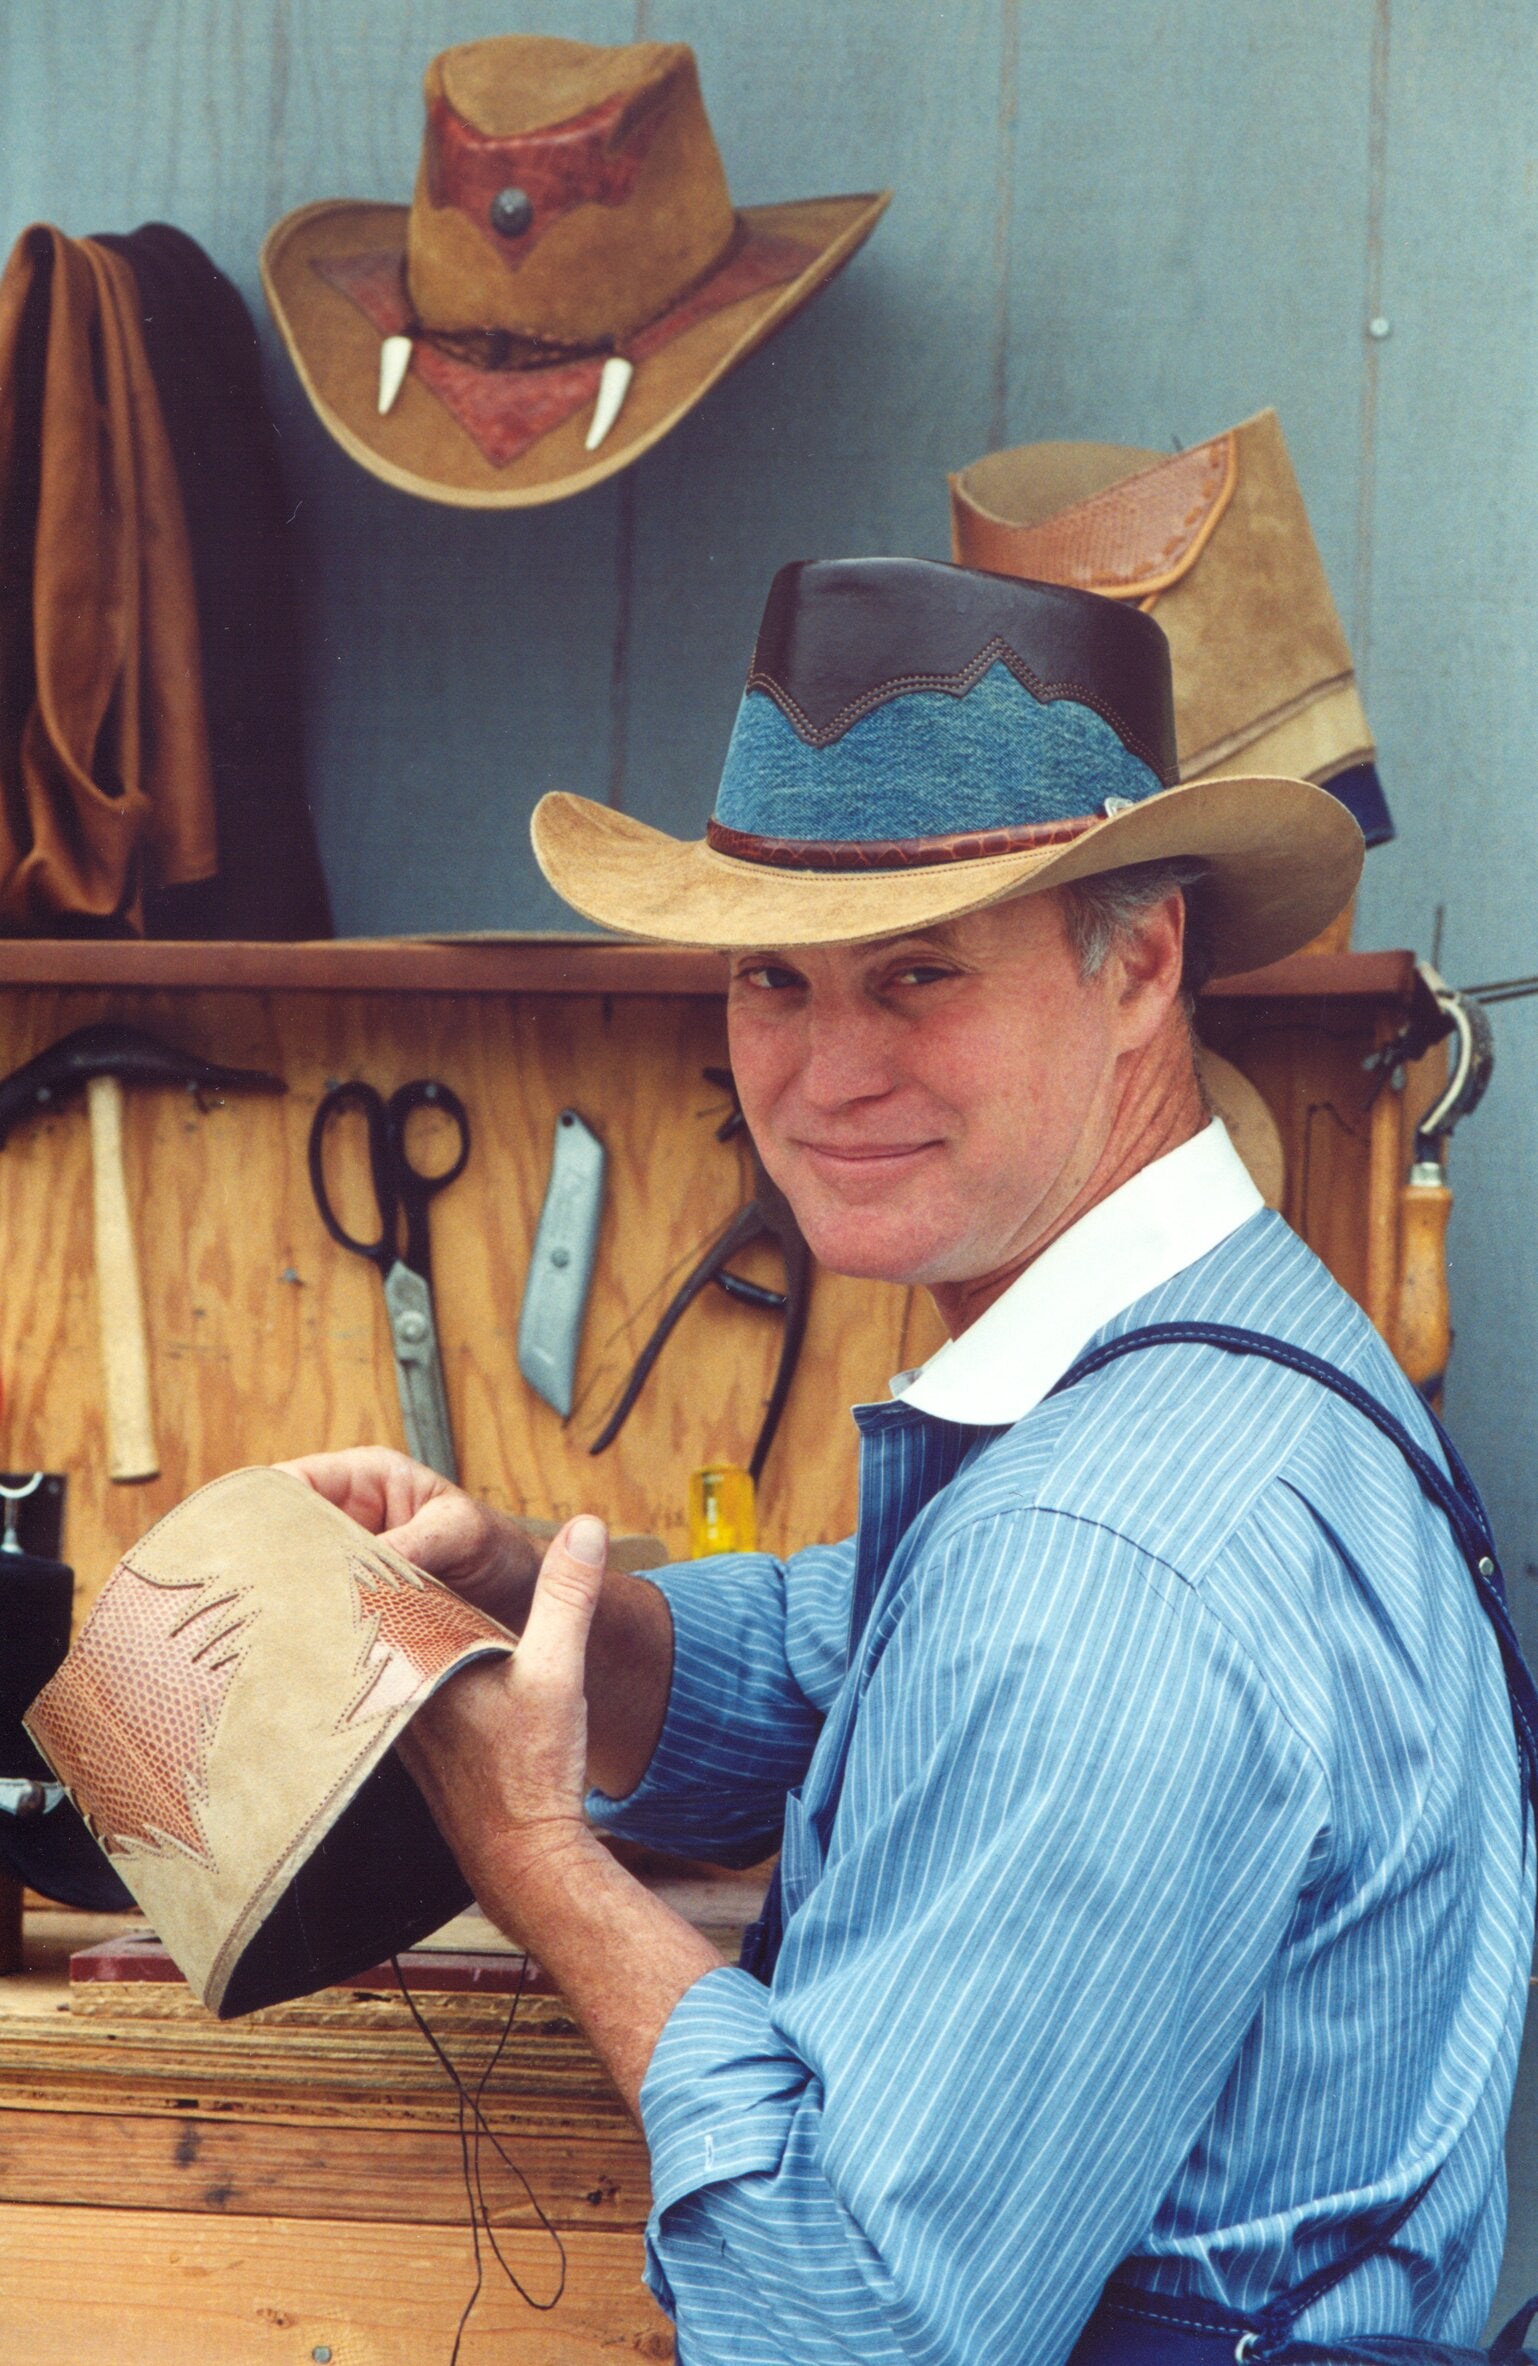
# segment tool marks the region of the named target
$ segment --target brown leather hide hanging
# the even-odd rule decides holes
[[[126,263],[93,244],[40,225],[22,233],[0,282],[0,934],[132,933],[141,927],[144,889],[208,878],[217,866],[215,827],[193,578],[179,486],[138,326],[138,290]]]

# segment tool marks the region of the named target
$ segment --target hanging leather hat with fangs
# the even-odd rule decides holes
[[[470,1891],[394,1745],[426,1699],[477,1658],[514,1652],[508,1631],[401,1558],[288,1472],[240,1470],[200,1490],[148,1532],[114,1569],[67,1658],[27,1712],[27,1729],[199,1998],[223,2019],[314,1992],[412,1946],[469,1903]]]
[[[805,305],[871,234],[888,194],[817,198],[735,210],[701,97],[694,52],[683,44],[644,42],[612,48],[554,38],[503,36],[450,48],[427,68],[424,147],[411,206],[329,200],[300,208],[277,223],[262,248],[262,279],[275,320],[323,425],[362,466],[407,492],[465,507],[518,507],[567,497],[629,465],[680,422],[716,382]]]

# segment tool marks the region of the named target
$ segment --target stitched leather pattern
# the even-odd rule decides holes
[[[72,1652],[30,1712],[31,1727],[100,1841],[108,1851],[135,1844],[161,1854],[170,1842],[212,1868],[214,1862],[198,1811],[205,1794],[208,1755],[254,1613],[247,1592],[216,1577],[194,1584],[164,1584],[143,1575],[125,1558],[110,1577]]]
[[[447,1672],[464,1653],[489,1636],[505,1639],[495,1622],[443,1587],[427,1585],[406,1566],[350,1554],[348,1563],[365,1640],[360,1660],[361,1688],[337,1721],[337,1731],[395,1710]]]
[[[1123,598],[1146,598],[1176,579],[1193,562],[1231,497],[1237,469],[1236,439],[1231,431],[1127,478],[1035,525],[1015,524],[981,510],[957,487],[958,554],[966,564]]]
[[[755,666],[746,683],[746,692],[758,691],[770,697],[805,744],[820,750],[836,742],[858,721],[893,699],[919,692],[938,692],[961,700],[999,663],[1003,663],[1016,680],[1042,705],[1065,699],[1088,707],[1108,723],[1128,750],[1143,760],[1168,787],[1174,780],[1151,745],[1133,732],[1108,701],[1079,681],[1043,681],[1024,658],[999,636],[992,636],[966,665],[949,672],[911,673],[889,677],[845,703],[827,725],[815,725],[790,691],[770,673]]]
[[[707,842],[716,851],[742,861],[779,869],[851,872],[917,868],[988,858],[1073,841],[1104,817],[1095,815],[1066,821],[922,839],[836,842],[769,838],[732,830],[712,819],[707,826]]]

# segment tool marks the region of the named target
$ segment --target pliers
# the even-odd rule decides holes
[[[684,1312],[711,1282],[736,1301],[784,1314],[784,1331],[777,1369],[749,1467],[754,1482],[758,1481],[783,1412],[805,1334],[811,1286],[812,1256],[787,1200],[766,1173],[749,1136],[754,1193],[696,1265],[667,1306],[639,1356],[613,1412],[589,1451],[596,1456],[611,1444],[628,1417],[661,1350]],[[731,1259],[752,1243],[767,1236],[779,1247],[785,1270],[784,1292],[763,1287],[725,1269]],[[717,1130],[717,1140],[727,1141],[745,1125],[739,1104]],[[705,1068],[704,1080],[736,1095],[730,1070]]]

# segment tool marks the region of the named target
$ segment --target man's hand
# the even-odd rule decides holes
[[[543,1559],[519,1649],[511,1660],[476,1664],[449,1680],[420,1710],[397,1745],[487,1915],[532,1951],[571,2004],[635,2116],[643,2078],[661,2030],[684,1990],[723,1961],[702,1935],[645,1890],[602,1846],[583,1817],[589,1696],[600,1697],[587,1663],[589,1637],[615,1583],[631,1588],[639,1581],[605,1576],[607,1532],[601,1520],[581,1515],[558,1533]],[[638,1588],[661,1606],[655,1588]]]
[[[511,1660],[477,1663],[430,1698],[401,1739],[400,1748],[454,1854],[479,1895],[484,1888],[513,1898],[557,1856],[592,1853],[600,1847],[586,1824],[587,1706],[584,1689],[589,1632],[603,1592],[608,1531],[601,1520],[586,1514],[570,1522],[551,1543],[540,1569],[518,1652]]]
[[[300,1479],[403,1556],[516,1631],[523,1624],[539,1564],[539,1549],[510,1516],[493,1510],[432,1470],[390,1447],[366,1447],[305,1457],[277,1465]]]
[[[392,1448],[365,1447],[304,1457],[277,1466],[298,1477],[399,1553],[518,1633],[526,1628],[543,1550],[510,1515],[490,1508],[436,1473]],[[589,1778],[612,1797],[623,1798],[642,1779],[661,1732],[671,1682],[673,1625],[664,1595],[643,1580],[603,1569],[600,1561],[582,1633],[584,1647],[592,1624],[586,1695],[590,1714]],[[560,1572],[572,1565],[568,1539],[580,1520],[561,1532]],[[484,1687],[499,1671],[481,1667],[456,1681],[456,1693],[476,1674]],[[572,1584],[569,1574],[552,1575],[558,1593]],[[588,1516],[591,1528],[608,1543],[604,1524]]]

